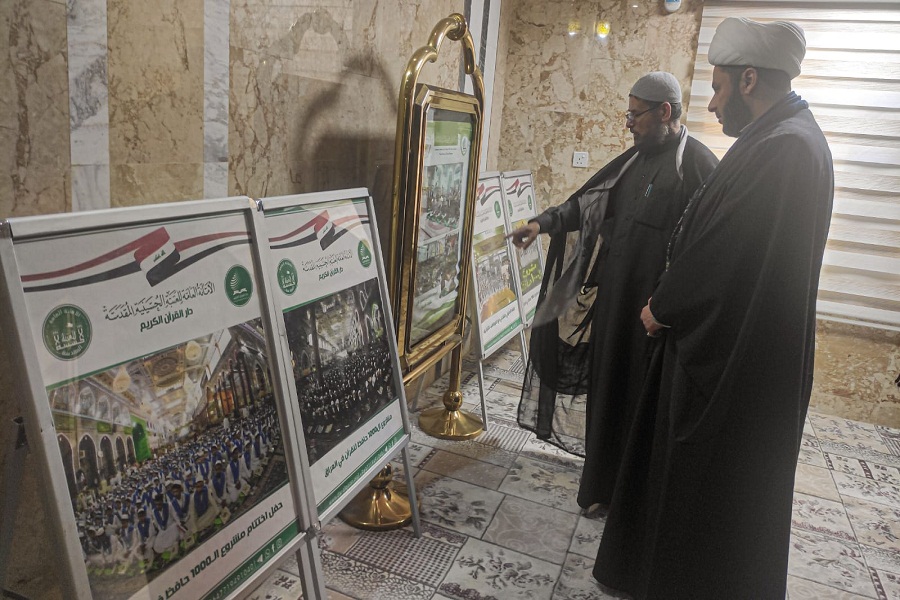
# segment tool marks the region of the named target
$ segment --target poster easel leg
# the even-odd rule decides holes
[[[478,368],[478,380],[481,404],[481,409],[483,425],[483,429],[486,433],[488,430],[488,419],[486,409],[485,389],[485,385],[483,365],[483,361],[479,358],[477,362]]]
[[[425,375],[424,374],[419,377],[418,382],[417,389],[412,403],[411,410],[415,412],[418,408],[419,400],[424,388]]]
[[[523,381],[527,391],[530,391],[531,387],[530,380],[527,376],[528,360],[527,339],[526,341],[525,329],[519,332],[520,348],[523,363],[523,367],[525,370],[525,375]]]
[[[318,600],[326,600],[328,596],[324,580],[319,547],[320,526],[318,524],[307,531],[306,540],[296,553],[296,557],[301,573],[301,580],[304,598],[312,598]]]
[[[409,456],[408,445],[401,450],[401,454],[407,487],[407,491],[414,532],[417,538],[421,538],[422,536],[418,506],[418,500],[415,491],[415,486]]]
[[[9,564],[9,554],[12,544],[16,514],[19,501],[20,485],[26,455],[28,451],[28,446],[23,417],[16,417],[12,422],[12,446],[7,459],[4,480],[4,495],[3,506],[0,524],[0,594],[4,597],[22,598],[6,590],[7,569]]]

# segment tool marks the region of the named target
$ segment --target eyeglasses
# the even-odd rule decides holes
[[[634,113],[633,111],[628,111],[624,114],[626,122],[633,122],[640,116],[648,112],[652,111],[662,105],[658,104],[641,112]]]

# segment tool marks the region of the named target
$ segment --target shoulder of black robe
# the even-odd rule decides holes
[[[721,396],[720,382],[732,380],[722,375],[729,369],[739,368],[743,361],[770,363],[777,354],[807,343],[814,332],[816,291],[831,212],[833,193],[833,166],[826,140],[808,109],[802,108],[772,122],[728,153],[710,179],[708,186],[688,210],[668,272],[664,273],[652,297],[651,308],[656,319],[671,326],[668,335],[674,337],[679,362],[707,400]],[[761,330],[771,331],[776,338],[769,350],[745,341],[755,338],[758,345]],[[777,381],[773,377],[772,392],[777,393]]]
[[[685,195],[691,196],[714,170],[719,163],[718,159],[712,151],[701,142],[689,136],[685,147],[682,164]]]
[[[549,208],[530,221],[539,223],[542,233],[548,234],[552,237],[558,237],[558,234],[578,230],[580,226],[580,213],[578,200],[582,194],[598,185],[608,178],[618,173],[619,169],[638,151],[633,146],[615,158],[591,177],[587,182],[560,205]]]

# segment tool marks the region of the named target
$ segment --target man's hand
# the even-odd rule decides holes
[[[540,233],[540,225],[536,222],[530,222],[525,225],[515,230],[506,237],[512,238],[512,241],[515,246],[521,249],[527,249],[534,241]]]
[[[650,309],[649,300],[648,298],[648,304],[642,309],[640,317],[649,337],[655,337],[660,334],[658,333],[663,327],[654,317]]]

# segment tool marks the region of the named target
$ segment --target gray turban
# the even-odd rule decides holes
[[[680,85],[675,76],[667,72],[658,71],[649,73],[638,80],[632,87],[629,95],[648,102],[667,102],[671,104],[682,102],[682,94]]]
[[[806,53],[806,42],[803,29],[794,23],[786,21],[776,21],[768,23],[761,23],[744,18],[732,18],[724,19],[717,28],[709,48],[708,57],[710,64],[717,66],[750,66],[784,71],[792,79],[800,74],[800,65]]]

